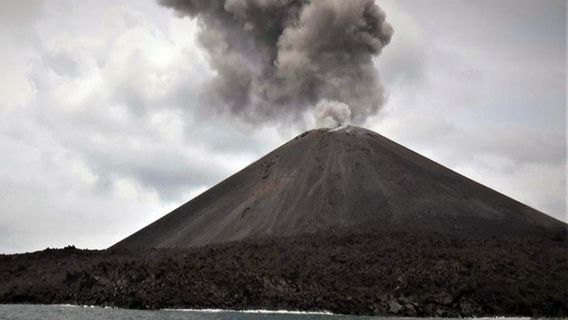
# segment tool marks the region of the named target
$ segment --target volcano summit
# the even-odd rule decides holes
[[[229,178],[150,225],[118,243],[112,248],[186,248],[218,243],[270,237],[288,237],[323,231],[336,232],[345,228],[353,229],[374,227],[387,230],[426,231],[453,234],[489,235],[507,233],[544,232],[566,228],[565,224],[454,172],[372,131],[352,126],[343,126],[333,130],[319,129],[305,132]]]

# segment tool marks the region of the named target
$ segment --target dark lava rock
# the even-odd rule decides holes
[[[389,313],[394,314],[398,314],[403,308],[397,301],[393,300],[392,300],[387,303],[388,305],[388,309]]]
[[[175,308],[267,309],[322,310],[346,314],[417,316],[531,316],[566,317],[568,313],[568,265],[567,244],[539,234],[528,233],[520,237],[503,236],[468,238],[432,232],[418,234],[401,231],[379,229],[366,231],[345,229],[335,233],[318,233],[289,238],[252,240],[183,250],[145,250],[123,251],[51,250],[19,255],[0,255],[0,303],[51,303],[90,304],[142,309]]]

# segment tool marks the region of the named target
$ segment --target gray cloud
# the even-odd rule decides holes
[[[42,0],[17,1],[11,0],[0,1],[0,28],[1,32],[10,31],[6,33],[12,38],[14,44],[19,45],[28,45],[38,40],[34,30],[35,24],[43,12],[45,2]]]
[[[0,81],[4,89],[19,76],[32,88],[23,98],[2,94],[0,101],[0,195],[0,252],[13,252],[74,244],[82,247],[103,248],[136,230],[237,171],[280,142],[281,137],[273,132],[254,131],[221,117],[204,121],[194,114],[199,89],[210,74],[205,62],[199,62],[200,52],[192,42],[191,30],[195,25],[187,19],[174,18],[154,3],[142,13],[134,3],[112,1],[105,2],[85,2],[78,6],[72,3],[68,6],[53,2],[37,22],[46,31],[34,35],[33,54],[21,57],[21,50],[12,45],[17,23],[0,32],[0,37],[8,40],[0,49],[8,59],[0,61]],[[89,20],[106,20],[104,25]],[[17,64],[9,63],[16,58],[22,61]],[[153,15],[157,10],[162,13],[157,17]]]
[[[228,109],[227,117],[219,116],[225,102],[215,90],[216,73],[210,52],[198,44],[199,24],[205,25],[203,18],[175,17],[154,1],[115,0],[34,2],[5,0],[0,2],[0,167],[0,252],[18,252],[74,244],[80,247],[103,248],[146,225],[299,133],[301,125],[255,126],[250,121],[270,121],[274,116],[281,121],[292,113],[291,119],[311,107],[310,100],[301,105],[275,104],[279,108],[261,111],[262,104],[242,105],[240,109]],[[449,1],[381,0],[381,5],[398,34],[374,62],[390,98],[378,114],[368,118],[364,125],[482,183],[556,217],[566,220],[566,122],[565,1],[535,1],[513,0]],[[264,61],[255,69],[254,60],[270,52],[256,49],[243,59],[246,74],[263,71]],[[248,1],[231,1],[233,16],[249,14],[250,8],[237,6]],[[332,4],[357,7],[361,1],[322,1],[321,7]],[[307,31],[315,27],[296,25],[301,39],[311,40]],[[199,99],[203,86],[212,94],[208,101]],[[315,55],[309,48],[295,47],[290,50]],[[334,43],[329,39],[316,39],[319,47]],[[210,27],[219,36],[225,36],[218,27]],[[247,112],[259,112],[258,117],[248,118]],[[242,29],[233,31],[247,41]],[[215,116],[201,117],[209,109]],[[244,18],[233,18],[240,27]],[[284,86],[287,93],[297,89]],[[257,42],[243,44],[261,47]],[[234,121],[236,116],[249,121]],[[216,1],[202,1],[209,6]]]
[[[306,110],[323,99],[339,101],[350,106],[353,119],[356,123],[361,123],[370,115],[375,114],[384,102],[384,94],[372,61],[390,41],[393,30],[385,20],[385,14],[373,0],[336,0],[318,1],[296,0],[277,1],[243,0],[159,0],[162,5],[175,9],[178,14],[197,17],[201,25],[199,41],[209,54],[209,61],[217,75],[209,82],[205,99],[207,104],[250,122],[298,120]]]

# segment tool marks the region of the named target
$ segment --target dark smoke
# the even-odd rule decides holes
[[[391,40],[392,27],[385,22],[385,13],[371,0],[160,0],[161,5],[175,9],[178,14],[196,17],[200,25],[199,41],[207,50],[212,68],[217,72],[207,89],[206,96],[210,103],[250,122],[263,122],[273,120],[294,120],[319,103],[320,113],[328,116],[335,113],[321,112],[327,102],[336,107],[338,103],[346,104],[350,109],[353,122],[360,123],[368,116],[377,112],[383,103],[384,94],[373,65],[373,60]]]

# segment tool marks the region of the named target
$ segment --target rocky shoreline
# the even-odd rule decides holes
[[[298,237],[222,244],[202,248],[178,250],[105,251],[79,250],[71,247],[14,255],[0,255],[0,303],[70,304],[107,306],[142,309],[157,309],[172,308],[248,310],[247,309],[325,311],[341,314],[417,316],[533,316],[568,317],[568,247],[565,233],[541,235],[470,237],[433,233],[380,232],[369,231],[357,233],[342,232],[340,236],[324,233]]]

